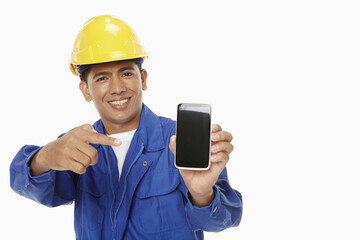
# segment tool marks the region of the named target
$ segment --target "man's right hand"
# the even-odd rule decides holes
[[[34,176],[40,175],[51,170],[69,170],[79,174],[84,174],[88,166],[97,164],[98,158],[97,150],[88,143],[116,146],[121,145],[121,141],[117,139],[98,133],[91,124],[85,124],[71,130],[60,138],[44,146],[31,160],[30,167],[31,175]]]

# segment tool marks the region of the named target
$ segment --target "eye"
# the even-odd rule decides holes
[[[124,77],[129,77],[133,76],[133,73],[131,72],[125,72],[121,75]]]
[[[101,77],[97,79],[96,78],[96,82],[98,82],[103,81],[107,79],[107,77]]]

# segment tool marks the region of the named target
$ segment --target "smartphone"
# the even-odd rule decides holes
[[[211,107],[209,104],[187,103],[182,103],[178,105],[177,112],[176,135],[175,165],[178,169],[198,170],[205,170],[209,169],[210,165],[211,128]]]

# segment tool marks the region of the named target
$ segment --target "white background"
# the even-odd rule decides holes
[[[267,1],[263,0],[241,1],[208,1],[193,0],[171,1],[89,1],[22,1],[2,2],[0,8],[1,129],[1,215],[0,239],[74,239],[73,220],[73,205],[50,209],[15,194],[9,187],[9,165],[18,150],[25,144],[43,145],[53,140],[60,134],[82,124],[95,122],[99,117],[93,105],[84,101],[78,87],[79,80],[67,69],[73,42],[83,23],[93,16],[104,14],[116,15],[132,25],[151,54],[144,66],[149,72],[148,89],[144,94],[144,101],[156,114],[176,118],[176,105],[181,102],[204,102],[213,104],[213,120],[234,135],[234,148],[228,167],[231,185],[243,194],[244,212],[240,226],[220,233],[206,233],[206,239],[360,239],[360,194],[359,190],[360,98],[360,6],[358,1],[337,0]]]

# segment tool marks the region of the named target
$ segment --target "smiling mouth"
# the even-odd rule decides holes
[[[109,103],[114,106],[121,106],[127,103],[130,99],[131,98],[127,98],[122,100],[110,101]]]

